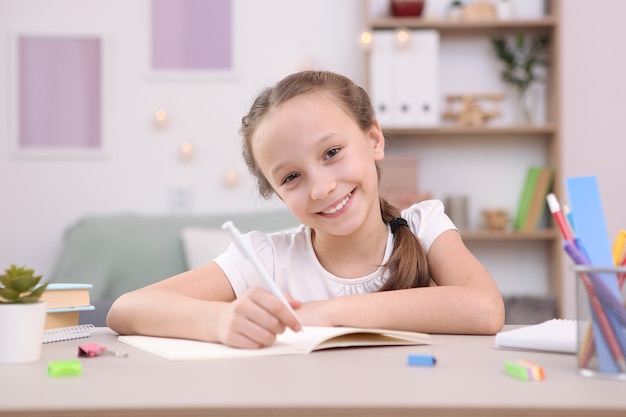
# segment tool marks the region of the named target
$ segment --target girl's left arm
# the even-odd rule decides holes
[[[440,235],[432,244],[428,253],[428,259],[431,276],[436,286],[373,293],[369,294],[345,296],[318,302],[305,303],[297,312],[304,325],[345,326],[387,328],[432,333],[465,334],[494,334],[500,330],[504,323],[504,306],[502,297],[493,279],[486,269],[465,246],[457,230],[448,230]]]

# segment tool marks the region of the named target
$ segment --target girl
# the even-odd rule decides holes
[[[288,327],[299,332],[301,323],[306,326],[345,326],[387,328],[434,333],[493,334],[502,328],[504,317],[503,300],[489,273],[464,245],[454,225],[445,214],[441,202],[434,200],[421,202],[401,212],[378,196],[378,161],[383,160],[385,140],[366,92],[345,77],[331,72],[305,71],[288,76],[256,99],[249,113],[242,118],[243,155],[251,173],[257,178],[260,194],[268,199],[274,192],[303,225],[274,235],[252,232],[245,235],[282,291],[286,293],[298,318],[263,286],[252,266],[234,245],[209,264],[126,294],[116,300],[107,317],[107,325],[118,333],[176,337],[218,342],[235,347],[258,348],[269,345]]]

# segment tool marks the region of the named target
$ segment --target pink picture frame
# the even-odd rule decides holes
[[[103,155],[105,138],[103,118],[104,94],[104,43],[100,34],[19,34],[14,37],[12,44],[10,137],[12,141],[12,151],[15,156],[50,157],[99,157]]]
[[[148,73],[152,78],[205,79],[221,79],[236,76],[238,72],[238,57],[236,19],[238,0],[148,0],[148,9],[146,13],[148,23],[147,32],[146,62]]]

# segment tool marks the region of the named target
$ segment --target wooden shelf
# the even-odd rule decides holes
[[[496,127],[453,127],[421,128],[399,129],[395,128],[387,129],[383,127],[383,131],[394,136],[468,136],[501,136],[544,135],[552,135],[556,133],[557,129],[555,125],[550,124],[542,126],[518,126]]]
[[[518,34],[540,34],[549,36],[548,63],[546,70],[545,115],[546,124],[540,125],[500,125],[488,123],[485,127],[461,127],[445,120],[435,127],[411,128],[390,128],[382,127],[385,134],[403,143],[402,151],[410,152],[414,150],[435,159],[429,161],[429,174],[445,180],[440,183],[452,189],[453,176],[463,172],[465,168],[459,168],[459,172],[450,172],[451,165],[446,161],[463,159],[463,155],[455,154],[453,158],[447,158],[444,152],[454,152],[456,146],[460,152],[474,152],[478,154],[486,147],[493,148],[484,162],[505,170],[507,158],[511,159],[517,170],[521,170],[516,152],[521,151],[520,158],[551,166],[554,170],[554,193],[561,193],[562,175],[560,161],[561,136],[560,117],[560,36],[561,0],[545,0],[546,16],[531,19],[473,22],[426,19],[422,18],[381,16],[367,21],[366,26],[373,34],[381,30],[436,30],[440,35],[442,56],[465,53],[466,45],[477,50],[476,59],[494,59],[484,55],[478,47],[488,46],[491,37]],[[461,230],[461,237],[469,244],[484,244],[490,248],[477,247],[477,251],[490,250],[492,246],[501,246],[503,251],[520,257],[520,264],[527,262],[538,262],[545,270],[545,278],[549,292],[558,298],[559,308],[563,308],[562,269],[562,238],[557,228],[551,228],[532,232],[496,231],[483,229]],[[442,77],[441,91],[479,91],[473,85],[469,72],[462,78],[452,76],[458,73],[464,74],[464,62],[460,59],[447,60],[446,71],[439,71],[449,78]],[[480,207],[489,206],[490,202],[480,201],[488,197],[492,190],[473,190],[474,183],[480,188],[481,181],[465,182],[463,190],[468,196],[479,195],[474,203]],[[513,273],[501,273],[514,286],[513,280],[524,279],[523,274]],[[475,158],[469,166],[484,176],[487,170],[476,164]],[[532,247],[520,255],[517,251],[520,243]],[[494,260],[489,253],[485,253],[485,265]],[[490,264],[497,270],[502,267],[497,260]],[[468,71],[482,70],[480,66],[468,66]],[[371,87],[370,75],[367,69],[366,78]],[[444,194],[451,190],[440,188],[439,193]],[[494,189],[503,185],[494,180]],[[437,165],[438,158],[446,160]]]
[[[402,28],[411,29],[434,29],[444,33],[451,34],[457,32],[473,32],[477,34],[482,34],[500,31],[510,32],[518,30],[525,31],[540,30],[540,31],[553,29],[557,24],[557,20],[551,16],[546,16],[545,18],[528,20],[519,20],[484,22],[470,22],[438,20],[430,20],[419,18],[382,17],[370,22],[370,27],[375,30],[388,29],[398,29]]]
[[[473,230],[461,231],[461,235],[464,241],[546,241],[551,242],[561,238],[558,230],[554,229],[546,229],[537,231],[527,232],[499,231],[483,230]]]

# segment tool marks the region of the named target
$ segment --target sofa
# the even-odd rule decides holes
[[[207,263],[224,250],[230,242],[230,238],[220,226],[229,219],[243,232],[254,230],[270,232],[298,225],[298,221],[288,211],[266,211],[246,213],[228,213],[193,216],[174,215],[154,216],[131,214],[123,214],[104,216],[88,216],[69,226],[64,234],[62,250],[50,276],[49,282],[91,283],[90,298],[96,310],[81,312],[80,322],[103,326],[111,303],[122,294]]]

